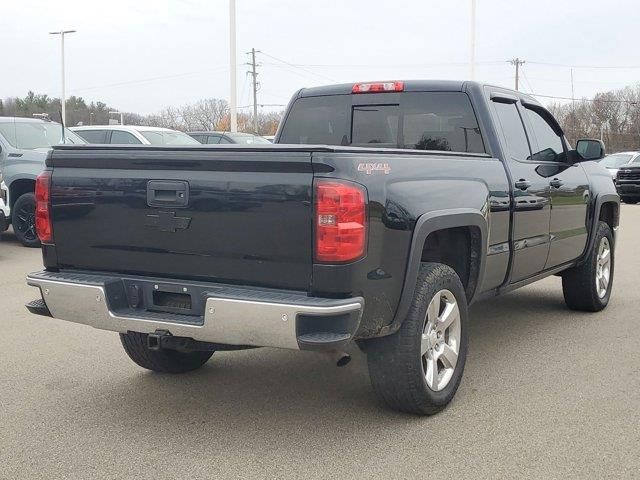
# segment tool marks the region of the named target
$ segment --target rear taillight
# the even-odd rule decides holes
[[[315,261],[323,263],[343,263],[357,260],[365,255],[367,234],[366,193],[364,187],[352,183],[329,180],[316,180],[315,188]]]
[[[51,244],[53,241],[53,235],[50,211],[50,195],[51,175],[51,171],[44,171],[36,178],[35,195],[36,199],[35,222],[36,231],[41,242],[45,244]]]
[[[396,92],[400,92],[404,91],[404,82],[400,81],[394,81],[390,82],[382,82],[360,83],[354,84],[352,89],[352,93],[373,93]]]

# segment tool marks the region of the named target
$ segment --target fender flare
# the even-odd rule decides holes
[[[615,203],[618,207],[618,213],[620,206],[620,196],[616,193],[598,194],[595,199],[592,221],[590,228],[587,246],[582,256],[577,264],[579,265],[583,264],[594,246],[595,238],[598,227],[600,213],[603,204],[608,203]],[[615,229],[612,233],[614,238],[614,245],[616,240]],[[618,226],[617,223],[614,228]]]
[[[23,174],[12,176],[10,181],[8,184],[5,179],[5,185],[7,193],[7,202],[6,207],[8,208],[18,199],[13,197],[12,192],[15,182],[23,181],[28,180],[26,181],[31,181],[36,182],[37,176],[29,173],[25,173],[27,174]]]
[[[488,220],[479,210],[467,208],[433,211],[420,216],[416,222],[409,252],[403,288],[398,306],[392,322],[381,329],[380,336],[388,335],[396,332],[400,327],[409,310],[416,286],[421,261],[423,246],[428,236],[435,231],[459,227],[476,227],[480,230],[481,242],[477,287],[469,303],[476,297],[484,276],[488,237]]]

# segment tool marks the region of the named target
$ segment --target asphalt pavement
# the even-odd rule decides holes
[[[470,348],[464,377],[456,398],[444,412],[432,417],[419,417],[392,412],[377,402],[368,380],[365,355],[352,348],[353,360],[346,368],[336,368],[318,354],[270,349],[215,353],[207,365],[196,372],[177,376],[149,373],[129,361],[116,334],[29,314],[22,305],[37,297],[37,291],[24,283],[25,273],[41,268],[40,251],[21,247],[10,232],[3,234],[0,243],[0,479],[103,479],[298,478],[302,479],[401,478],[640,478],[640,333],[638,315],[640,308],[640,205],[622,207],[612,302],[604,312],[593,314],[573,312],[564,307],[560,279],[554,276],[505,296],[474,305],[471,311]]]

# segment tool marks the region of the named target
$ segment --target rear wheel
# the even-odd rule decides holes
[[[12,209],[12,222],[13,228],[16,238],[20,241],[23,246],[36,248],[40,246],[40,242],[36,232],[35,223],[35,215],[36,201],[34,193],[25,193],[18,198]]]
[[[214,352],[209,351],[182,352],[174,350],[165,349],[153,350],[148,348],[147,338],[147,334],[135,332],[129,332],[125,334],[120,334],[120,338],[125,351],[130,358],[137,364],[142,367],[156,372],[167,373],[185,373],[199,368],[207,362]]]
[[[636,198],[623,197],[621,198],[624,203],[631,204],[637,204],[640,200]]]
[[[613,282],[614,266],[614,245],[612,231],[608,224],[604,222],[599,222],[593,247],[586,260],[582,265],[573,268],[563,273],[562,278],[563,292],[566,304],[572,309],[577,310],[596,312],[605,308],[609,301]]]
[[[466,358],[467,346],[467,303],[463,286],[455,271],[446,265],[434,263],[422,263],[413,300],[408,314],[398,331],[392,335],[372,340],[367,345],[367,354],[370,377],[375,392],[387,405],[396,410],[423,415],[435,414],[444,408],[454,397],[461,380]]]

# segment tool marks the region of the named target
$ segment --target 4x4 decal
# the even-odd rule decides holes
[[[371,175],[375,171],[380,171],[386,174],[390,174],[391,168],[388,163],[359,163],[357,169],[360,172],[366,172],[367,175]]]

